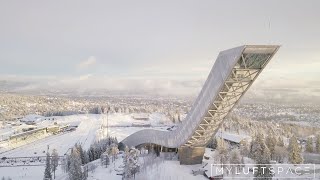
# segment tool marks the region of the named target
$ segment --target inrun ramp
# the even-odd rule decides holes
[[[271,59],[278,50],[280,46],[276,45],[245,45],[220,52],[216,61],[210,72],[210,73],[201,90],[190,111],[183,122],[173,131],[163,131],[148,129],[139,131],[129,136],[122,141],[125,144],[130,147],[145,144],[155,144],[170,148],[176,148],[188,146],[191,147],[204,147],[218,130],[225,118],[239,101]]]

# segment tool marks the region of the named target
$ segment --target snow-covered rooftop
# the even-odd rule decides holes
[[[234,134],[226,132],[218,131],[215,136],[216,137],[222,138],[222,139],[237,143],[239,143],[243,140],[249,140],[250,138],[251,137],[246,135],[240,134]]]
[[[31,115],[28,115],[21,119],[22,122],[36,122],[41,120],[45,117],[39,115],[33,114],[29,114]]]

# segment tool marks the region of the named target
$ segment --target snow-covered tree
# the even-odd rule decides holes
[[[284,142],[282,137],[280,136],[278,137],[277,146],[284,147]]]
[[[88,153],[89,158],[90,162],[100,158],[101,154],[102,154],[102,150],[97,142],[96,142],[90,146]]]
[[[251,156],[255,161],[257,165],[257,171],[254,172],[254,175],[255,179],[272,179],[272,175],[269,168],[270,168],[270,166],[266,164],[270,164],[270,151],[267,146],[265,142],[262,134],[258,133],[254,139],[251,143],[251,148],[250,152]]]
[[[70,159],[70,165],[68,173],[69,177],[69,180],[82,180],[83,178],[82,170],[81,165],[81,159],[80,154],[77,149],[78,148],[73,148],[71,152]]]
[[[245,167],[245,161],[243,156],[241,156],[241,163],[240,163],[242,168]]]
[[[110,159],[108,153],[109,152],[106,152],[102,154],[101,157],[101,164],[107,168],[110,163]]]
[[[100,158],[102,154],[103,153],[107,151],[107,148],[111,147],[111,144],[115,144],[112,146],[116,146],[117,149],[118,147],[118,142],[116,138],[114,137],[108,137],[104,139],[103,139],[92,144],[87,152],[87,158],[88,158],[90,162]],[[86,156],[84,156],[84,161],[86,158]]]
[[[128,146],[125,146],[124,150],[125,154],[128,154],[130,149],[129,148]]]
[[[297,141],[297,138],[294,136],[290,138],[289,147],[289,161],[293,164],[299,164],[303,162],[303,159],[301,155],[301,147],[300,149],[299,145]]]
[[[87,155],[83,149],[81,145],[82,144],[76,144],[76,146],[75,146],[77,149],[80,155],[81,160],[81,164],[83,165],[87,163],[88,163],[87,160],[87,156],[86,158]]]
[[[135,174],[140,171],[139,156],[139,150],[132,148],[129,152],[125,153],[125,155],[123,159],[124,167],[123,178],[126,179],[135,178]]]
[[[266,144],[268,148],[270,151],[271,160],[272,159],[274,159],[275,149],[276,143],[277,145],[277,140],[274,136],[270,135],[268,135],[266,139]]]
[[[312,153],[314,150],[313,144],[313,140],[312,137],[310,137],[307,139],[306,150],[307,152]]]
[[[123,163],[124,167],[123,172],[123,179],[128,179],[132,177],[132,174],[130,170],[129,159],[128,161],[129,157],[129,153],[128,152],[126,153],[125,154],[123,158]]]
[[[57,169],[59,161],[59,157],[58,153],[56,149],[53,149],[52,153],[51,166],[53,173],[54,176],[53,176],[55,180],[55,173]]]
[[[100,106],[96,107],[95,107],[90,110],[89,113],[94,114],[102,114],[102,110]]]
[[[253,139],[250,146],[250,157],[256,161],[258,160],[258,158],[262,157],[264,151],[267,147],[264,141],[263,135],[259,133],[253,138]]]
[[[270,164],[270,152],[268,148],[266,147],[261,157],[258,157],[257,162],[256,160],[257,166],[257,171],[255,171],[254,175],[254,179],[261,180],[261,179],[268,180],[272,180],[273,175],[271,171],[270,172],[270,167],[272,167],[268,164]]]
[[[172,115],[172,122],[175,123],[176,123],[175,117],[176,116]]]
[[[49,152],[47,152],[46,157],[46,163],[44,175],[44,180],[52,180],[51,168],[51,164],[50,162],[51,160]]]
[[[222,166],[228,162],[228,154],[227,145],[225,141],[223,139],[219,138],[217,140],[217,146],[214,156],[215,161],[218,161]]]
[[[95,153],[96,155],[95,151],[95,147],[92,145],[91,145],[88,151],[87,151],[89,159],[90,162],[96,160]]]
[[[89,160],[88,153],[85,149],[84,151],[83,149],[84,159],[83,158],[84,162],[83,165],[89,163],[90,161]]]
[[[248,146],[248,144],[246,140],[244,140],[240,142],[240,153],[243,157],[244,156],[248,157],[250,152]]]
[[[119,152],[118,146],[114,143],[112,145],[111,143],[110,150],[110,154],[112,158],[112,162],[114,162],[117,157],[117,155]]]
[[[181,123],[182,121],[181,120],[181,116],[179,112],[178,117],[178,122]]]
[[[64,172],[67,173],[69,169],[69,155],[65,155],[61,162],[61,167]]]
[[[230,164],[233,164],[231,165],[232,169],[232,173],[235,174],[236,172],[240,172],[241,164],[240,166],[241,162],[242,156],[241,158],[240,152],[238,148],[236,148],[232,150],[230,154]]]
[[[320,153],[320,133],[318,136],[317,134],[316,143],[316,152],[319,153]]]
[[[283,163],[285,158],[287,157],[288,152],[285,147],[279,146],[275,146],[275,150],[274,159],[275,160],[280,163]]]

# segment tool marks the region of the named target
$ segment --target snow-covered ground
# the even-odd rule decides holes
[[[149,163],[146,167],[142,167],[140,172],[136,175],[136,179],[143,180],[151,180],[155,179],[160,180],[195,180],[193,179],[201,180],[208,179],[201,174],[194,175],[193,172],[202,172],[206,170],[208,175],[217,175],[214,171],[214,167],[216,167],[216,163],[213,157],[215,152],[208,148],[206,148],[205,156],[210,159],[204,159],[202,164],[194,165],[180,165],[179,160],[166,160],[158,157],[152,160],[152,163]],[[94,170],[89,172],[89,180],[103,180],[107,178],[111,180],[121,180],[122,176],[117,174],[121,173],[122,158],[119,155],[115,162],[110,164],[108,168],[101,166],[100,159],[92,162],[96,167]],[[316,175],[312,174],[293,175],[289,173],[283,172],[277,175],[272,179],[284,178],[289,179],[320,179],[320,164],[315,166],[316,171]],[[239,175],[225,174],[223,178],[230,179],[254,179],[252,171],[248,175],[240,174]],[[275,168],[279,167],[295,169],[297,166],[290,164],[274,164],[273,167]],[[245,157],[243,161],[247,164],[244,169],[254,166],[254,162],[252,159]],[[146,157],[143,156],[139,158],[142,166],[143,166]]]
[[[166,125],[164,126],[173,125],[172,121],[162,113],[153,113],[149,114],[149,119],[145,121],[146,120],[136,120],[132,117],[138,113],[132,114],[127,114],[117,113],[113,113],[115,114],[111,114],[108,116],[104,114],[100,115],[104,125],[106,126],[108,120],[108,125],[111,126],[132,126],[133,123],[148,123],[152,126],[161,126]]]
[[[107,123],[107,115],[103,114],[86,114],[84,115],[78,115],[55,117],[55,122],[59,124],[79,124],[78,128],[74,131],[55,135],[52,135],[25,145],[12,149],[4,143],[1,144],[0,153],[0,157],[14,157],[45,156],[48,145],[50,153],[54,149],[58,150],[59,155],[64,155],[74,144],[79,143],[87,150],[92,142],[107,135],[107,130],[105,127],[104,131],[101,129],[102,125]],[[146,127],[130,127],[135,120],[128,114],[115,113],[115,114],[108,114],[109,132],[109,136],[116,136],[119,142],[120,141],[134,132],[144,129]],[[27,167],[0,167],[0,178],[9,176],[14,179],[22,179],[31,180],[42,179],[44,170],[44,167],[40,166],[33,167],[29,166]],[[167,127],[162,125],[169,119],[160,120],[163,118],[163,114],[151,114],[149,120],[151,124],[157,126],[160,121],[161,123],[160,127],[154,127],[160,130],[166,130]],[[53,124],[53,121],[40,121],[36,124],[40,127],[45,127]],[[59,167],[58,169],[57,176],[64,177]],[[0,133],[7,133],[8,129],[1,129]],[[14,172],[19,171],[19,174]]]
[[[180,162],[177,160],[164,160],[154,164],[148,168],[144,171],[137,175],[138,178],[142,180],[149,180],[153,179],[162,180],[192,180],[196,179],[199,180],[203,180],[208,179],[201,175],[202,174],[197,175],[193,175],[192,173],[193,169],[194,171],[198,170],[201,166],[202,165],[180,165]]]
[[[59,155],[64,155],[74,144],[79,143],[87,150],[92,142],[108,135],[117,137],[119,142],[131,134],[143,129],[150,128],[162,130],[166,131],[167,127],[172,126],[172,122],[163,115],[158,113],[150,114],[148,123],[150,123],[153,127],[131,127],[132,123],[138,121],[133,119],[131,114],[124,114],[119,113],[115,114],[101,115],[85,114],[87,115],[76,115],[60,117],[56,117],[55,121],[59,124],[79,124],[78,128],[74,131],[56,135],[52,135],[36,141],[11,150],[11,149],[3,144],[0,150],[0,157],[44,156],[49,144],[50,152],[54,149],[57,149]],[[204,160],[203,164],[188,166],[179,164],[179,161],[175,160],[167,160],[159,159],[154,161],[154,162],[137,174],[136,179],[143,180],[156,179],[165,180],[169,179],[176,180],[180,180],[207,179],[202,175],[193,176],[192,171],[204,170],[208,170],[209,174],[211,170],[211,164],[215,164],[213,157],[214,150],[206,149],[205,156],[210,158]],[[12,179],[37,180],[41,180],[43,178],[44,168],[43,166],[29,166],[27,167],[0,167],[0,178],[5,177],[11,177]],[[115,180],[122,179],[122,175],[118,175],[121,171],[122,159],[120,155],[119,158],[107,168],[101,166],[100,159],[90,163],[95,164],[96,168],[89,172],[89,180],[101,180],[108,179]],[[56,173],[58,180],[66,179],[67,174],[63,173],[60,167]],[[51,125],[53,121],[41,121],[36,124],[40,127],[45,127]],[[320,179],[320,166],[316,165],[317,172],[316,179]],[[255,163],[250,159],[245,157],[245,163]],[[7,133],[8,129],[2,129],[0,133]],[[310,178],[310,175],[301,175],[302,178]],[[102,127],[106,127],[107,119],[108,121],[109,128],[102,129]],[[249,179],[253,179],[253,175],[246,177]]]
[[[203,165],[180,165],[179,161],[175,160],[165,160],[161,158],[157,157],[151,157],[142,156],[140,159],[140,165],[142,166],[139,173],[136,174],[136,179],[139,180],[192,180],[196,179],[199,180],[203,180],[207,179],[202,175],[193,176],[192,170],[198,170]],[[89,172],[88,180],[103,180],[107,179],[114,180],[122,180],[121,172],[122,173],[123,160],[121,155],[119,155],[115,162],[111,162],[108,167],[102,166],[100,160],[93,161],[89,164],[95,164],[96,168]],[[145,158],[152,158],[151,164],[146,165],[144,164]]]
[[[121,180],[122,178],[122,176],[120,175],[116,175],[120,172],[117,171],[121,169],[118,168],[123,164],[123,160],[119,155],[118,157],[114,162],[110,162],[110,166],[109,164],[107,168],[101,165],[101,163],[99,159],[90,163],[92,165],[96,166],[96,168],[89,171],[88,178],[88,180],[102,180],[106,179],[115,180]]]
[[[10,177],[13,179],[11,180],[42,180],[43,178],[45,167],[43,166],[28,166],[26,167],[1,167],[0,170],[0,178],[5,177],[5,178]],[[61,168],[58,168],[56,172],[56,175],[63,175],[62,172]],[[59,180],[58,178],[55,179]]]

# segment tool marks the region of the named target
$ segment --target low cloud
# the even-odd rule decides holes
[[[13,92],[31,92],[35,93],[42,92],[65,92],[79,94],[98,94],[109,95],[107,93],[120,94],[160,95],[165,96],[167,95],[178,96],[189,96],[196,97],[205,82],[205,78],[183,78],[179,77],[173,78],[166,77],[124,76],[120,77],[92,74],[81,74],[83,75],[65,76],[0,76],[0,91],[3,90]],[[318,80],[304,80],[287,77],[278,77],[277,79],[264,77],[260,77],[253,85],[248,92],[247,97],[251,97],[255,98],[260,97],[273,97],[276,95],[286,95],[288,98],[295,99],[308,96],[319,97],[320,81]]]
[[[164,78],[151,78],[129,77],[121,77],[99,76],[92,74],[83,74],[85,75],[76,76],[46,77],[42,76],[38,78],[34,77],[32,78],[16,76],[9,79],[0,76],[0,86],[2,80],[4,81],[0,90],[6,90],[14,92],[20,92],[22,93],[26,91],[36,93],[40,91],[43,92],[53,92],[57,91],[70,92],[79,92],[92,93],[104,91],[107,92],[123,94],[138,94],[161,95],[186,96],[195,96],[200,90],[204,81],[203,79],[193,80],[170,79]],[[26,83],[23,84],[16,82],[22,82],[21,79]]]
[[[85,74],[87,75],[83,75],[79,77],[79,80],[83,81],[81,80],[87,80],[93,75],[91,74]]]
[[[93,65],[96,64],[97,61],[95,57],[94,56],[90,56],[87,60],[83,61],[77,65],[77,69],[83,69],[88,68],[88,67]]]

